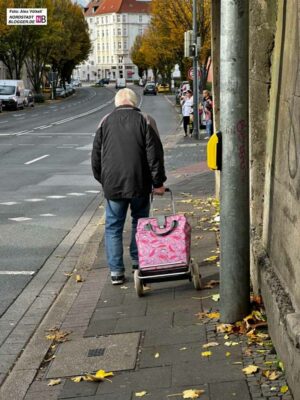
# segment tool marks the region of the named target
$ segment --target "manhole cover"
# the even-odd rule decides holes
[[[63,377],[74,376],[94,372],[99,369],[103,369],[107,371],[116,371],[132,369],[135,367],[140,336],[140,332],[133,332],[135,333],[119,334],[106,336],[102,336],[98,338],[84,338],[62,343],[58,349],[56,356],[47,374],[47,378]]]

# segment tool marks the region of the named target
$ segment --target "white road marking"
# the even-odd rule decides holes
[[[23,201],[30,202],[38,202],[45,201],[45,199],[36,198],[32,198],[30,199],[26,199]]]
[[[17,202],[2,202],[4,203],[0,203],[0,205],[9,205],[7,206],[13,205],[20,204]]]
[[[28,144],[24,143],[26,144],[18,144],[18,146],[33,146],[36,144]]]
[[[46,129],[52,127],[52,124],[49,124],[51,125],[40,127],[39,129],[41,129],[39,130]],[[37,129],[39,128],[33,128],[36,129]]]
[[[49,195],[51,196],[46,196],[47,198],[52,199],[60,199],[65,198],[68,196],[60,195]]]
[[[13,114],[14,117],[18,117],[23,116],[26,114]]]
[[[7,133],[2,134],[1,132],[0,136],[11,136],[11,134]]]
[[[32,220],[32,218],[22,217],[16,217],[14,218],[7,218],[10,220],[18,222],[29,221],[27,220]]]
[[[0,271],[0,275],[30,275],[30,276],[35,274],[35,271]]]
[[[49,213],[47,214],[40,214],[41,217],[54,217],[57,215]]]
[[[19,132],[15,132],[11,135],[21,136],[20,135],[26,134],[30,131],[26,130],[24,130]]]
[[[70,193],[67,193],[67,195],[74,196],[83,196],[86,194],[84,193],[79,193],[74,192]]]
[[[38,158],[32,160],[25,163],[24,164],[24,165],[28,165],[43,159],[47,157],[49,157],[49,155],[46,155],[42,156]]]
[[[90,193],[95,193],[96,194],[101,192],[97,190],[88,190],[85,192]]]
[[[1,121],[0,124],[3,124],[9,122],[7,121]]]

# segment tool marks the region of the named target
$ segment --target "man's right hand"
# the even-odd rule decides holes
[[[162,196],[163,195],[164,195],[166,188],[163,186],[162,186],[158,188],[153,188],[153,194]]]

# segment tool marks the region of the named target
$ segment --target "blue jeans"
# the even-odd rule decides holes
[[[212,120],[206,120],[206,132],[209,137],[212,136],[213,132],[213,124]]]
[[[149,216],[149,211],[150,207],[149,196],[146,197],[129,199],[111,200],[107,200],[106,207],[105,238],[105,246],[108,265],[112,276],[123,275],[125,270],[123,259],[123,230],[129,205],[130,205],[132,221],[131,241],[130,246],[130,254],[133,265],[138,265],[138,252],[135,237],[138,219]]]

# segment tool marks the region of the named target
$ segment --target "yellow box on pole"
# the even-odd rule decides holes
[[[221,170],[222,162],[222,135],[220,131],[214,133],[210,138],[207,145],[207,162],[208,168],[212,169],[213,170]]]

